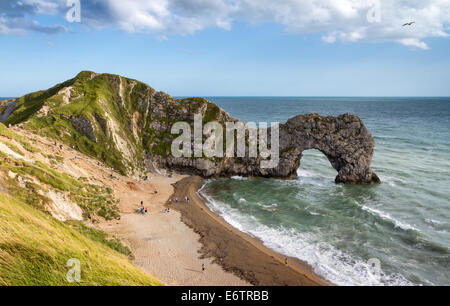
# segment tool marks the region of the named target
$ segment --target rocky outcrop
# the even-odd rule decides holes
[[[336,180],[337,183],[350,183],[365,184],[380,183],[380,180],[370,167],[375,145],[374,139],[365,126],[361,119],[354,115],[348,114],[342,115],[338,117],[323,117],[316,114],[310,115],[300,115],[289,120],[286,124],[281,126],[280,133],[280,148],[282,152],[282,161],[279,168],[275,170],[284,175],[293,175],[300,165],[302,154],[305,150],[314,149],[321,151],[328,159],[333,167],[338,173]]]
[[[3,101],[5,108],[0,110],[0,122],[5,122],[14,111],[15,107],[17,103],[17,99],[13,100],[5,101]]]
[[[247,138],[245,156],[241,157],[176,157],[172,155],[171,144],[178,135],[171,134],[171,129],[176,122],[183,121],[194,127],[194,115],[202,115],[203,124],[214,121],[224,126],[226,122],[240,122],[218,106],[202,98],[176,99],[163,92],[159,92],[144,83],[114,75],[96,73],[85,71],[75,77],[44,92],[25,96],[21,108],[21,112],[15,111],[8,120],[13,124],[31,120],[30,128],[40,127],[39,132],[49,135],[56,135],[63,141],[72,143],[78,141],[79,137],[71,137],[77,133],[86,136],[93,144],[80,146],[85,153],[99,158],[122,173],[131,173],[137,169],[141,170],[147,165],[151,165],[148,170],[157,168],[169,170],[175,169],[199,174],[205,177],[231,176],[235,175],[259,177],[294,178],[300,165],[303,152],[310,149],[319,150],[327,157],[331,165],[337,172],[336,183],[366,184],[380,183],[379,179],[370,167],[375,145],[374,139],[358,116],[347,114],[336,117],[323,117],[317,114],[300,115],[279,126],[279,162],[273,168],[262,168],[262,158],[249,157],[249,143]],[[52,109],[44,117],[28,115],[34,111],[36,115],[46,106]],[[75,113],[78,109],[83,109],[83,114]],[[266,132],[271,138],[271,129]],[[67,121],[73,128],[68,129]],[[35,105],[41,105],[39,110]]]
[[[284,124],[280,125],[279,137],[280,141],[280,159],[276,167],[265,169],[261,167],[262,158],[251,158],[247,157],[239,158],[210,159],[202,158],[186,158],[182,157],[176,158],[169,156],[163,159],[158,157],[159,164],[164,167],[190,170],[205,177],[241,175],[242,176],[286,178],[297,178],[297,170],[300,166],[303,151],[314,149],[321,151],[328,159],[331,165],[338,173],[335,183],[354,184],[377,184],[382,182],[370,167],[375,145],[374,139],[362,122],[357,116],[347,114],[336,117],[323,117],[317,114],[300,115],[289,120]],[[271,131],[269,128],[267,132],[270,138]],[[246,150],[247,154],[249,150],[247,146]]]
[[[93,142],[96,143],[97,141],[92,124],[87,117],[83,115],[80,115],[76,117],[71,117],[70,120],[73,126],[81,135],[85,136]]]

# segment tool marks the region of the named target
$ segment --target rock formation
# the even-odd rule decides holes
[[[289,120],[284,124],[280,125],[280,160],[277,167],[265,169],[261,168],[261,158],[227,158],[214,160],[203,158],[190,159],[181,157],[177,158],[170,156],[158,160],[160,165],[164,167],[184,169],[190,169],[199,174],[206,177],[217,176],[231,176],[236,175],[258,177],[295,178],[300,164],[303,152],[310,149],[320,150],[328,159],[333,167],[338,173],[335,183],[362,184],[369,184],[380,183],[380,180],[370,167],[374,151],[375,141],[361,120],[356,116],[349,114],[342,115],[338,117],[323,117],[317,114],[309,115],[300,115]],[[270,137],[271,130],[267,130]]]
[[[157,91],[143,83],[115,75],[101,74],[85,71],[75,77],[48,90],[30,94],[18,99],[14,106],[8,105],[6,125],[22,123],[27,127],[47,136],[53,137],[75,146],[81,151],[103,160],[112,167],[124,173],[134,172],[150,165],[153,170],[156,164],[160,168],[194,172],[205,177],[239,175],[243,176],[289,178],[295,177],[304,151],[310,149],[317,149],[325,155],[338,173],[336,183],[364,184],[380,183],[379,179],[370,167],[375,144],[372,136],[358,117],[348,114],[337,117],[323,117],[316,114],[297,116],[280,125],[279,133],[280,145],[280,161],[276,167],[265,169],[261,167],[261,158],[242,157],[229,158],[225,157],[174,157],[171,152],[172,141],[179,136],[171,134],[171,128],[176,122],[183,121],[193,126],[195,114],[203,115],[203,123],[218,121],[223,127],[226,122],[239,122],[219,107],[203,98],[174,99],[170,95]],[[49,110],[44,116],[36,114],[44,107]],[[271,129],[267,134],[271,137]]]

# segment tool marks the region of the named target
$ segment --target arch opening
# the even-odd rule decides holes
[[[314,178],[330,180],[334,181],[337,175],[338,175],[338,171],[334,168],[330,161],[324,153],[319,150],[315,149],[309,149],[304,151],[303,151],[300,157],[300,165],[297,172],[299,178]]]

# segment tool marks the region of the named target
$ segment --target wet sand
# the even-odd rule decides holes
[[[182,179],[174,184],[175,192],[169,201],[167,205],[181,213],[181,220],[199,234],[202,247],[200,251],[203,258],[213,258],[213,262],[220,265],[225,271],[230,272],[254,285],[261,286],[325,286],[331,284],[313,272],[310,266],[294,258],[289,258],[287,266],[284,261],[285,257],[265,247],[259,240],[237,230],[227,223],[220,217],[214,213],[205,205],[205,201],[197,192],[201,187],[204,181],[199,177],[193,176]],[[184,200],[186,196],[190,197],[189,204]]]

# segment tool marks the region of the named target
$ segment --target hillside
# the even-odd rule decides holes
[[[151,277],[132,265],[126,256],[122,255],[108,247],[87,237],[69,226],[62,223],[50,216],[33,208],[17,199],[0,192],[0,252],[0,285],[17,286],[34,286],[38,285],[51,286],[71,285],[110,286],[162,285],[162,283]],[[74,258],[81,262],[81,283],[69,283],[66,278],[68,270],[67,261]]]
[[[77,150],[101,160],[122,174],[131,173],[145,169],[145,160],[156,160],[169,154],[171,140],[176,137],[169,132],[173,123],[180,120],[192,121],[192,114],[200,112],[205,115],[205,120],[214,120],[223,112],[215,105],[202,98],[178,100],[162,92],[158,92],[146,84],[120,76],[83,71],[74,78],[49,89],[29,94],[15,100],[5,101],[0,109],[6,126],[20,124],[25,128],[61,141],[71,146],[75,146]]]
[[[66,149],[61,150],[50,143],[45,147],[52,150],[42,150],[44,146],[39,144],[33,134],[20,134],[0,124],[0,285],[161,285],[162,283],[135,267],[128,258],[131,254],[130,250],[117,239],[92,227],[91,224],[103,220],[113,220],[119,218],[117,202],[111,189],[86,177],[81,177],[75,173],[75,159],[67,160]],[[81,262],[81,283],[69,283],[65,278],[69,269],[66,265],[68,260],[74,258]]]

